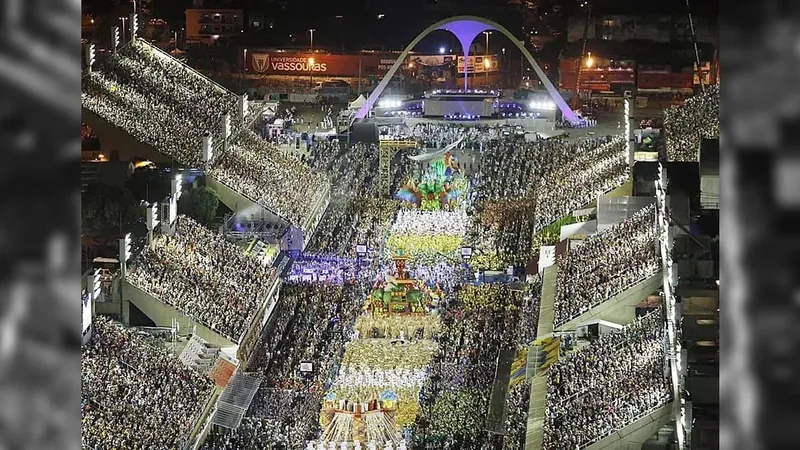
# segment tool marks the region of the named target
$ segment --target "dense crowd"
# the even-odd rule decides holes
[[[391,228],[391,232],[395,233],[419,235],[428,235],[439,234],[459,236],[465,235],[470,221],[464,210],[456,211],[452,212],[448,211],[430,211],[408,210],[400,210]]]
[[[292,265],[288,280],[297,282],[304,281],[310,281],[338,284],[353,283],[358,279],[367,280],[371,277],[370,264],[366,258],[362,260],[358,259],[338,257],[334,255],[319,255],[306,253],[299,259],[294,261]]]
[[[449,124],[445,125],[428,123],[421,123],[415,125],[408,130],[408,136],[420,143],[420,145],[426,148],[442,148],[462,138],[464,138],[459,145],[460,148],[479,150],[487,146],[489,142],[499,140],[503,135],[501,126],[477,125],[473,126],[457,125]]]
[[[431,364],[431,374],[426,381],[421,394],[422,404],[420,420],[415,424],[414,447],[422,449],[465,448],[477,449],[496,448],[491,438],[484,430],[495,375],[497,358],[501,349],[515,349],[518,343],[520,318],[524,301],[520,292],[511,290],[508,285],[481,285],[480,287],[466,286],[457,292],[456,299],[442,315],[442,331],[436,340],[440,347]]]
[[[609,140],[590,138],[579,145],[579,151],[565,163],[554,170],[546,172],[544,179],[540,180],[536,190],[536,211],[538,228],[545,226],[575,210],[583,207],[601,195],[623,184],[629,176],[629,168],[626,159],[624,139],[619,135]],[[587,147],[586,142],[590,143]]]
[[[601,335],[598,340],[559,361],[549,368],[548,377],[547,405],[544,428],[543,450],[572,449],[581,449],[642,417],[671,400],[671,386],[665,374],[664,329],[663,315],[660,307],[621,330]]]
[[[556,327],[580,315],[656,272],[661,265],[656,252],[657,236],[655,222],[655,205],[651,204],[634,213],[630,218],[583,241],[582,245],[572,249],[564,256],[559,256],[558,261],[559,268],[556,289],[554,308],[554,326]]]
[[[212,381],[192,370],[158,343],[155,338],[122,325],[102,316],[95,316],[93,323],[93,331],[90,343],[82,348],[81,363],[82,409],[81,418],[81,434],[82,448],[99,450],[117,448],[170,450],[183,447],[203,405],[211,394]]]
[[[190,167],[203,167],[203,137],[210,133],[216,142],[222,140],[221,116],[226,113],[231,115],[232,137],[224,154],[219,143],[214,144],[215,153],[210,175],[253,201],[270,209],[293,223],[307,225],[310,216],[327,194],[328,183],[324,175],[312,172],[306,166],[282,153],[278,148],[260,138],[254,132],[238,129],[238,97],[183,65],[160,54],[146,43],[127,46],[117,54],[105,58],[99,68],[84,78],[81,98],[83,107],[175,160]]]
[[[154,245],[146,247],[142,253],[131,262],[126,278],[133,285],[200,322],[233,342],[237,342],[269,289],[269,282],[274,274],[274,269],[266,268],[255,259],[248,256],[239,248],[225,240],[223,236],[206,229],[189,217],[179,216],[175,236],[156,234]]]
[[[529,410],[530,396],[530,383],[524,380],[514,385],[509,389],[507,401],[506,430],[506,436],[503,442],[503,450],[520,450],[524,449],[526,439],[527,425],[527,419]]]
[[[378,149],[373,145],[357,144],[348,149],[333,143],[322,141],[315,141],[311,148],[311,155],[308,162],[311,167],[327,174],[331,181],[331,199],[330,204],[306,250],[317,253],[327,253],[356,257],[356,244],[366,245],[370,253],[377,251],[381,240],[386,234],[397,209],[397,201],[378,198]],[[393,179],[399,180],[405,169],[396,167]]]
[[[225,449],[260,448],[289,450],[301,448],[307,440],[314,439],[319,432],[319,417],[324,389],[332,380],[345,342],[350,338],[350,332],[363,300],[364,292],[354,285],[341,286],[304,283],[289,283],[282,287],[278,303],[263,335],[262,341],[250,363],[250,370],[258,371],[265,377],[265,381],[257,393],[247,417],[237,430],[212,436],[205,445],[204,449]],[[313,362],[313,371],[307,374],[300,372],[300,362]]]
[[[268,93],[269,94],[294,93],[309,94],[313,92],[313,86],[308,78],[291,77],[281,78],[265,76],[257,80],[259,91]]]
[[[202,137],[209,132],[218,135],[221,114],[228,113],[235,117],[237,106],[237,97],[230,92],[222,89],[183,65],[164,57],[147,44],[126,45],[118,54],[104,58],[98,70],[85,77],[81,97],[83,106],[115,125],[130,133],[136,138],[184,164],[194,167],[200,167],[202,162]]]
[[[694,162],[699,161],[699,152],[701,141],[705,139],[718,139],[720,132],[720,96],[719,85],[714,84],[706,87],[705,91],[686,100],[683,105],[671,108],[664,111],[664,127],[666,135],[666,145],[667,157],[669,161],[677,161]]]
[[[531,247],[536,234],[551,223],[594,200],[599,195],[619,186],[627,179],[629,171],[626,163],[624,141],[620,136],[611,139],[590,137],[571,142],[555,139],[540,141],[534,143],[506,140],[494,142],[485,152],[480,169],[473,181],[477,195],[475,201],[476,217],[468,241],[485,252],[496,252],[506,263],[523,264],[537,249]]]
[[[301,224],[310,239],[304,257],[296,260],[246,368],[265,379],[238,430],[212,432],[203,449],[302,449],[320,440],[320,414],[324,396],[360,401],[388,388],[400,398],[395,424],[408,425],[402,435],[414,449],[519,449],[524,445],[530,385],[513,374],[506,405],[505,439],[485,432],[499,357],[515,352],[514,365],[526,360],[524,349],[536,338],[542,284],[538,277],[521,290],[508,284],[476,283],[457,252],[464,245],[474,246],[473,270],[483,254],[503,255],[489,265],[494,269],[526,261],[537,250],[536,237],[545,227],[625,182],[629,173],[622,137],[591,137],[570,141],[558,138],[528,143],[503,126],[426,124],[381,127],[385,137],[416,140],[419,147],[440,148],[461,139],[460,148],[481,157],[478,173],[469,169],[472,204],[453,212],[400,210],[398,201],[381,199],[377,145],[340,146],[338,142],[316,140],[300,158],[290,155],[235,122],[226,151],[216,154],[208,175],[291,222]],[[82,354],[84,448],[180,448],[212,383],[184,366],[152,339],[97,317],[94,336]],[[667,402],[671,397],[664,370],[662,316],[660,309],[560,360],[549,370],[544,442],[545,450],[583,448]],[[170,61],[146,45],[130,45],[115,56],[106,57],[84,81],[82,104],[89,110],[183,164],[202,166],[202,137],[208,133],[219,136],[219,115],[225,111],[236,117],[237,97],[182,65]],[[275,273],[192,220],[181,215],[175,236],[161,235],[130,263],[127,281],[233,341],[243,334]],[[555,326],[561,325],[658,270],[652,204],[622,223],[589,238],[560,259],[555,302]],[[672,160],[695,160],[700,138],[718,135],[719,88],[714,87],[667,113],[668,152]],[[369,280],[379,287],[396,272],[391,254],[411,255],[406,268],[423,292],[434,293],[437,306],[429,316],[373,315],[364,304]],[[414,165],[403,150],[392,161],[390,193],[394,193]],[[333,109],[324,105],[323,127],[333,125]],[[367,254],[356,257],[355,244],[367,245]],[[312,363],[311,371],[300,371],[301,363]],[[372,441],[362,448],[384,448]],[[283,118],[295,120],[292,110]]]
[[[214,178],[257,203],[262,205],[293,223],[298,224],[305,223],[312,217],[323,212],[318,209],[324,208],[326,196],[329,194],[330,184],[325,175],[308,169],[303,163],[287,155],[274,145],[264,140],[251,131],[243,131],[231,140],[231,148],[217,158],[209,173]],[[305,226],[304,232],[314,231]]]

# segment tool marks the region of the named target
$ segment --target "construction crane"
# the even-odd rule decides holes
[[[693,21],[690,4],[690,0],[686,0],[687,13],[690,27],[691,39],[693,44],[695,56],[696,70],[701,87],[701,91],[705,92],[705,85],[704,74],[701,68],[701,65],[697,41],[697,37],[694,26]]]
[[[587,17],[583,33],[583,39],[581,56],[578,65],[579,65],[576,78],[575,93],[573,97],[573,102],[572,109],[577,110],[581,109],[580,90],[581,76],[584,62],[586,55],[586,46],[588,38],[588,32],[591,20],[592,9],[592,5],[589,3]]]

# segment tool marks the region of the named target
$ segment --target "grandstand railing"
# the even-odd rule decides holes
[[[207,397],[202,408],[196,414],[192,421],[192,426],[187,434],[182,450],[189,450],[195,448],[195,444],[202,433],[206,425],[210,420],[212,413],[216,406],[216,401],[219,395],[215,388]]]
[[[264,327],[272,313],[277,302],[280,280],[279,275],[282,271],[282,267],[277,268],[273,268],[273,272],[269,282],[267,291],[263,299],[259,302],[259,306],[256,312],[251,316],[245,329],[237,342],[238,348],[237,357],[240,361],[245,362],[249,361],[251,354],[256,347]]]

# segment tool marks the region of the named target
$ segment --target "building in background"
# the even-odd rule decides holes
[[[666,43],[684,43],[691,42],[691,29],[687,14],[675,15],[656,15],[640,16],[613,14],[593,14],[588,21],[587,29],[587,15],[570,16],[568,23],[567,36],[567,42],[582,42],[586,28],[588,40],[602,40],[618,42],[623,42],[629,40],[639,40]],[[707,18],[697,15],[693,20],[697,41],[712,44],[716,42],[716,24]]]
[[[715,21],[707,16],[692,15],[697,45],[697,54],[693,44],[692,33],[688,14],[649,14],[639,16],[598,12],[570,17],[567,30],[567,43],[561,54],[559,65],[559,86],[563,89],[578,91],[583,99],[607,96],[619,96],[626,90],[636,91],[640,96],[653,95],[681,97],[692,93],[702,84],[716,83],[716,54],[717,30]]]
[[[185,14],[186,26],[186,36],[185,40],[187,45],[196,44],[203,44],[207,45],[212,44],[218,39],[223,37],[228,38],[240,35],[244,30],[244,24],[245,20],[244,11],[240,9],[191,8],[186,10]]]

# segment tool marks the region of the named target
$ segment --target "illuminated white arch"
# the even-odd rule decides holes
[[[391,79],[407,58],[409,53],[422,39],[435,30],[447,30],[454,34],[461,42],[466,62],[467,61],[469,49],[474,39],[482,32],[488,30],[498,31],[507,37],[522,53],[535,72],[562,113],[564,119],[574,123],[577,119],[575,114],[564,100],[530,53],[514,35],[504,27],[490,20],[475,16],[455,16],[435,23],[426,29],[413,39],[400,55],[391,68],[356,114],[355,118],[365,118]],[[466,87],[467,74],[465,69],[465,85]]]

